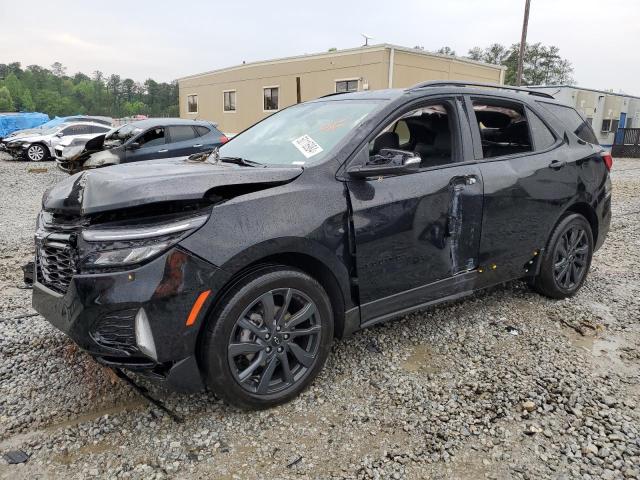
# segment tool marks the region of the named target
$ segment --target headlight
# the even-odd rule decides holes
[[[203,225],[208,220],[208,214],[145,226],[128,226],[104,228],[88,228],[82,232],[82,237],[86,244],[87,254],[82,261],[83,266],[93,268],[117,267],[138,264],[146,261],[160,254]]]

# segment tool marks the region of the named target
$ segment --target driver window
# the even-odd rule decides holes
[[[164,128],[158,127],[150,130],[141,135],[137,140],[141,147],[149,147],[161,145],[165,144],[165,135]]]
[[[393,149],[411,152],[420,156],[421,160],[420,168],[425,168],[452,163],[453,159],[452,146],[452,135],[447,107],[442,104],[435,104],[412,110],[390,124],[369,144],[370,155],[378,155],[382,149]]]

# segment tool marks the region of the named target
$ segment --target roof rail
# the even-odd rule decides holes
[[[431,87],[453,86],[464,87],[478,87],[499,89],[525,93],[546,98],[555,99],[552,95],[546,93],[519,87],[475,82],[457,81],[448,80],[450,81],[428,81],[419,83],[407,89],[410,91]]]

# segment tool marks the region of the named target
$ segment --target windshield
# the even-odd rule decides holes
[[[322,161],[330,150],[380,105],[380,101],[364,100],[343,100],[307,103],[293,106],[271,116],[237,136],[219,149],[219,157],[237,157],[267,165],[304,165]]]

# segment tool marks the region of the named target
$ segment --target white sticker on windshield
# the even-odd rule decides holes
[[[292,143],[306,158],[310,158],[315,155],[323,151],[322,147],[313,140],[310,136],[306,134],[292,141]]]

